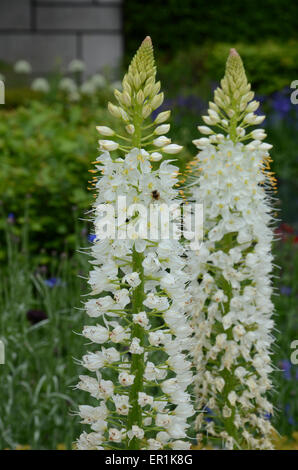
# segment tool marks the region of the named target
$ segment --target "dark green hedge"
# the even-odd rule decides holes
[[[199,45],[207,41],[216,42],[234,42],[259,43],[266,39],[272,39],[280,41],[298,38],[298,5],[296,1],[280,0],[212,0],[208,2],[204,0],[126,0],[124,4],[124,26],[126,45],[126,53],[132,55],[144,37],[149,34],[160,51],[172,53],[193,44]]]

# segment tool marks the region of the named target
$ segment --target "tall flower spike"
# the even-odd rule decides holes
[[[194,141],[200,150],[194,165],[194,180],[191,190],[193,200],[204,204],[204,220],[205,238],[199,251],[190,253],[189,264],[192,279],[193,310],[192,314],[196,337],[195,360],[197,367],[196,384],[197,406],[202,412],[197,419],[198,439],[205,445],[210,438],[219,446],[228,449],[272,449],[270,438],[272,430],[270,419],[274,410],[266,395],[272,385],[269,375],[272,369],[270,360],[273,324],[272,317],[273,312],[271,278],[272,264],[271,245],[273,237],[271,226],[272,220],[269,190],[271,186],[271,173],[267,171],[271,145],[261,142],[266,136],[262,128],[245,133],[249,126],[260,123],[265,117],[254,114],[259,105],[253,98],[240,57],[233,48],[227,60],[226,71],[220,87],[215,90],[214,101],[209,104],[208,114],[202,118],[207,126],[199,126],[200,132],[207,136]]]
[[[93,268],[89,276],[92,298],[85,303],[87,315],[97,322],[84,327],[83,336],[91,341],[90,352],[83,356],[82,365],[96,376],[82,375],[77,387],[88,392],[97,401],[96,406],[79,406],[79,414],[83,423],[91,425],[91,433],[83,432],[77,442],[78,449],[188,449],[190,445],[187,438],[188,420],[194,413],[188,389],[193,380],[192,363],[187,359],[193,333],[186,314],[190,297],[184,292],[188,278],[184,271],[185,263],[184,249],[176,238],[162,239],[165,230],[174,228],[174,223],[166,218],[151,218],[151,211],[160,211],[179,203],[178,192],[174,187],[177,182],[178,168],[165,161],[154,171],[149,160],[159,160],[162,152],[172,145],[160,132],[168,130],[169,125],[162,124],[169,116],[169,112],[160,113],[154,123],[143,124],[153,110],[160,105],[162,95],[158,93],[160,84],[155,82],[155,72],[151,39],[146,38],[135,56],[123,81],[123,93],[115,92],[120,106],[109,105],[110,112],[124,121],[128,135],[125,147],[117,143],[115,138],[121,138],[113,130],[104,126],[99,127],[99,132],[115,140],[99,142],[103,151],[96,161],[96,171],[102,171],[102,176],[95,184],[97,192],[93,209],[96,240],[92,246]],[[117,232],[104,239],[102,226],[105,211],[102,205],[108,203],[114,213]],[[157,135],[158,151],[149,151]],[[117,155],[112,158],[108,150],[117,151]],[[146,222],[150,209],[150,225]],[[152,128],[151,136],[145,135]],[[147,233],[149,226],[154,233]]]

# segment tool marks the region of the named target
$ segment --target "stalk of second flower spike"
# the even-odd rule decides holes
[[[203,259],[200,285],[195,281],[193,293],[200,298],[206,292],[209,303],[201,306],[201,312],[195,312],[197,320],[198,368],[197,379],[199,404],[209,408],[212,417],[206,425],[202,413],[197,419],[198,428],[206,431],[206,435],[220,438],[225,449],[271,449],[270,435],[273,428],[264,413],[272,415],[273,408],[264,394],[272,387],[265,366],[270,363],[269,346],[273,340],[271,335],[272,321],[270,317],[272,310],[270,282],[272,233],[269,227],[271,208],[264,189],[264,181],[272,179],[266,175],[263,163],[269,159],[267,151],[272,145],[260,142],[267,136],[261,128],[246,134],[247,127],[261,123],[265,118],[254,114],[259,104],[253,100],[254,95],[248,83],[240,56],[233,48],[227,60],[225,77],[221,80],[221,87],[215,90],[214,101],[209,104],[208,116],[203,117],[205,124],[218,127],[226,132],[225,136],[206,126],[199,126],[199,132],[210,137],[193,141],[199,149],[200,175],[198,179],[198,199],[213,185],[213,202],[206,200],[205,215],[210,225],[206,246],[212,255]],[[243,221],[243,225],[231,227],[236,213]],[[211,338],[210,345],[215,345],[214,351],[210,354],[205,342],[206,337]],[[218,202],[219,212],[216,219],[210,204]],[[267,289],[258,297],[258,290],[262,290],[262,282],[266,283]],[[261,276],[255,275],[257,263],[260,263]],[[225,264],[215,257],[216,253],[225,257]],[[250,311],[255,309],[254,322],[249,320]],[[262,225],[260,230],[255,230],[255,223],[258,219]],[[248,219],[252,206],[254,211],[254,218]],[[232,276],[223,269],[230,265]],[[244,146],[242,141],[256,139]],[[241,185],[248,188],[241,195]],[[219,229],[221,221],[230,225],[221,225],[222,232]],[[240,275],[237,280],[235,274],[239,270]],[[253,332],[253,349],[250,343]],[[205,439],[201,432],[198,439]],[[252,260],[255,271],[251,270]],[[213,278],[210,283],[210,270]],[[226,169],[223,174],[222,167]]]

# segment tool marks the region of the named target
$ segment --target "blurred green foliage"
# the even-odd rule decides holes
[[[69,244],[73,247],[74,219],[82,217],[92,201],[92,194],[86,190],[90,176],[87,170],[92,167],[91,163],[97,156],[96,143],[99,136],[94,126],[101,124],[109,125],[111,118],[105,110],[96,106],[84,106],[66,102],[47,104],[36,101],[29,101],[27,107],[20,107],[13,111],[2,111],[0,115],[0,147],[1,161],[0,184],[1,203],[5,214],[13,213],[20,223],[27,205],[28,209],[32,244],[32,249],[60,249]],[[0,228],[5,227],[6,219],[1,217]],[[75,216],[71,214],[72,209],[76,211]]]
[[[264,40],[271,39],[281,42],[291,39],[298,39],[297,18],[297,2],[284,0],[265,0],[261,1],[255,0],[232,0],[228,1],[218,0],[208,4],[203,0],[165,0],[161,2],[157,0],[146,1],[138,0],[130,0],[124,3],[124,26],[126,50],[128,55],[132,55],[146,34],[150,34],[154,43],[158,44],[159,50],[166,51],[172,56],[179,50],[186,51],[188,47],[194,44],[200,45],[207,42],[219,42],[223,41],[234,43],[241,41],[248,44],[262,44]]]
[[[180,50],[171,57],[163,55],[159,56],[159,73],[163,83],[167,84],[169,93],[174,94],[177,90],[194,92],[205,88],[205,94],[209,92],[211,82],[223,76],[225,64],[230,48],[235,47],[243,58],[248,79],[253,85],[253,90],[260,94],[269,94],[290,86],[291,82],[298,77],[298,40],[285,43],[278,43],[271,41],[249,45],[237,42],[233,43],[219,43],[213,44],[209,43],[202,46],[192,46],[186,50]]]

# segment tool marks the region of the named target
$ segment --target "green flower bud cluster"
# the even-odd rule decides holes
[[[122,91],[115,89],[114,94],[118,104],[108,103],[108,111],[116,118],[121,119],[124,124],[126,135],[120,135],[105,126],[98,126],[97,129],[101,135],[113,137],[113,140],[99,140],[100,149],[109,151],[118,150],[122,151],[126,153],[134,147],[143,148],[148,152],[152,161],[158,161],[162,159],[163,153],[170,154],[178,153],[183,147],[171,143],[171,140],[163,135],[171,129],[169,124],[159,125],[166,122],[170,116],[170,111],[164,111],[159,114],[153,122],[149,119],[153,111],[162,105],[164,98],[163,92],[160,92],[161,85],[159,81],[156,81],[156,68],[154,64],[153,48],[151,39],[148,35],[144,40],[136,53],[122,82]],[[154,137],[159,135],[159,139]]]
[[[266,136],[263,130],[258,130],[258,135],[256,136],[252,133],[247,134],[245,130],[249,126],[261,124],[266,117],[257,115],[255,113],[259,106],[259,102],[253,99],[255,94],[251,90],[251,85],[248,83],[243,64],[241,58],[235,49],[231,49],[227,61],[225,75],[221,81],[220,86],[214,91],[214,102],[209,102],[208,115],[202,117],[203,121],[209,126],[215,126],[223,131],[225,134],[217,134],[216,138],[219,144],[226,134],[235,142],[251,139],[263,140]],[[205,126],[199,126],[199,131],[206,135],[214,134],[213,130]]]

